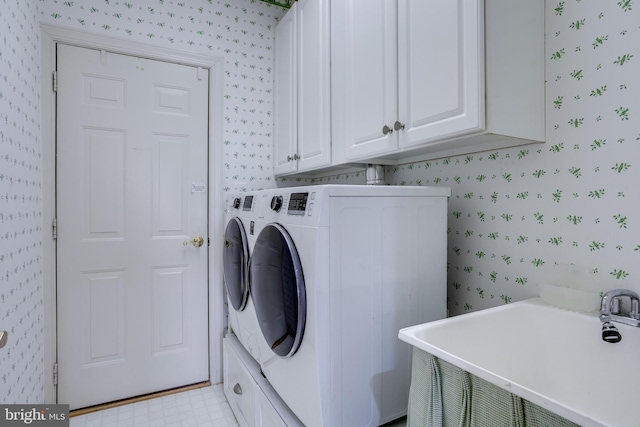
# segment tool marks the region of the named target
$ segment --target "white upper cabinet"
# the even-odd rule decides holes
[[[275,28],[275,92],[274,171],[276,175],[310,170],[329,165],[331,160],[330,73],[330,45],[329,0],[298,0]]]
[[[334,153],[336,161],[365,157],[375,153],[386,152],[398,146],[393,134],[383,133],[383,125],[393,126],[398,117],[397,102],[398,97],[397,78],[397,66],[396,29],[397,11],[396,2],[387,0],[334,0],[331,4],[331,23],[332,135],[335,146]]]
[[[275,29],[275,45],[274,49],[275,61],[274,110],[274,170],[276,174],[297,171],[297,164],[290,159],[297,151],[297,79],[296,50],[297,42],[296,31],[295,4],[278,24]]]
[[[484,121],[483,108],[480,104],[480,98],[484,88],[483,80],[484,74],[482,53],[483,47],[483,17],[479,1],[427,0],[403,0],[398,2],[398,84],[399,88],[398,115],[399,125],[395,125],[401,148],[412,147],[428,141],[447,138],[480,130]]]
[[[544,141],[544,3],[540,1],[478,0],[333,0],[331,6],[331,71],[333,164],[352,162],[380,162],[434,158]]]

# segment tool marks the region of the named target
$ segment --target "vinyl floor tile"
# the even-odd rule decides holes
[[[230,427],[240,427],[237,422],[225,398],[222,385],[214,385],[172,395],[160,397],[91,413],[71,418],[70,427]]]

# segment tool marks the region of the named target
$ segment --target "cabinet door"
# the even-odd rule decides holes
[[[223,375],[224,393],[240,426],[243,427],[253,427],[255,416],[255,390],[258,388],[250,374],[244,366],[241,360],[236,352],[226,338],[223,347]]]
[[[398,0],[399,98],[399,121],[405,125],[404,131],[399,132],[400,149],[435,140],[440,140],[474,132],[484,128],[484,49],[483,0],[431,0],[427,1],[411,0]]]
[[[296,48],[297,44],[295,15],[297,3],[285,15],[275,29],[275,57],[274,114],[274,148],[273,152],[274,160],[274,174],[279,174],[296,171],[296,162],[291,160],[297,150],[297,93],[296,76],[297,72],[296,61]]]
[[[397,148],[396,132],[384,135],[382,129],[386,125],[392,128],[397,116],[397,91],[396,2],[387,0],[333,0],[331,4],[331,61],[332,129],[335,152],[340,149],[344,150],[340,155],[347,160],[353,160],[383,153]]]
[[[256,427],[287,427],[286,423],[282,419],[277,412],[273,405],[268,399],[259,387],[255,387],[255,410],[256,420],[255,418]]]
[[[297,21],[297,54],[298,126],[297,136],[298,172],[329,164],[331,160],[330,85],[330,51],[329,0],[298,0],[296,13]]]

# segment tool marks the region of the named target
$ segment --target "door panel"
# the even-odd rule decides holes
[[[88,301],[81,318],[86,320],[88,327],[84,329],[83,340],[90,343],[85,361],[85,366],[102,363],[115,361],[124,359],[124,316],[124,306],[123,302],[124,292],[124,278],[123,271],[89,272],[83,275],[84,284],[83,289],[83,300]],[[92,336],[102,338],[92,340]]]
[[[123,237],[124,213],[124,146],[125,136],[123,130],[84,129],[83,141],[85,154],[83,164],[85,165],[83,177],[84,186],[83,190],[85,199],[88,203],[86,211],[88,216],[83,223],[87,226],[85,238],[96,239]]]
[[[154,237],[164,237],[179,234],[187,235],[187,210],[188,206],[184,189],[189,187],[188,179],[189,165],[188,150],[189,142],[186,138],[167,135],[154,135],[152,152],[153,160],[152,182],[153,214],[153,223]]]
[[[154,269],[153,283],[154,305],[154,355],[162,352],[185,348],[184,314],[185,314],[184,304],[187,289],[185,285],[188,280],[187,271],[183,265],[179,267],[161,268]]]
[[[208,380],[208,326],[207,245],[196,247],[188,242],[195,236],[207,237],[207,193],[194,189],[207,181],[208,72],[192,67],[59,44],[58,53],[56,217],[58,225],[57,260],[58,363],[59,369],[58,400],[74,409]]]

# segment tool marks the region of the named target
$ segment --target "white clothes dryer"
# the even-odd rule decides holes
[[[410,187],[324,185],[266,190],[256,193],[256,237],[249,268],[251,295],[264,344],[261,365],[263,374],[283,400],[306,426],[357,427],[378,426],[405,415],[408,400],[411,352],[409,346],[396,337],[401,328],[443,318],[446,314],[446,286],[447,202],[451,189],[440,187]]]
[[[254,194],[243,194],[233,198],[232,204],[225,211],[225,225],[223,256],[223,279],[226,292],[228,309],[227,316],[229,329],[238,339],[242,345],[259,364],[262,358],[260,349],[266,345],[259,343],[264,340],[261,335],[250,294],[249,271],[249,261],[255,240],[253,230],[256,211]]]

